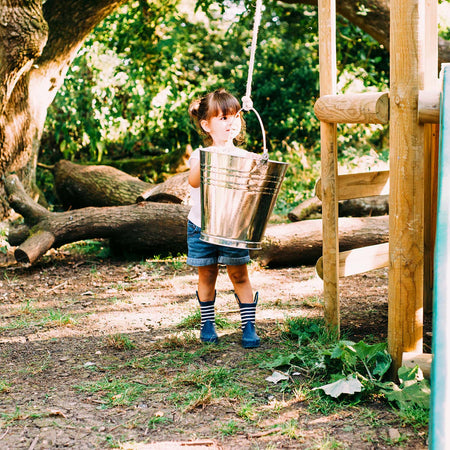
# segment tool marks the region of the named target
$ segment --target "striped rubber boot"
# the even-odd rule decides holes
[[[245,348],[255,348],[260,346],[260,338],[257,336],[255,328],[255,322],[256,308],[258,300],[258,291],[255,295],[254,302],[252,303],[241,303],[237,295],[235,294],[237,300],[239,305],[241,315],[242,333],[243,331],[242,340],[242,346]]]
[[[218,338],[217,334],[215,330],[215,311],[214,307],[215,301],[215,296],[213,301],[204,302],[200,302],[197,291],[197,299],[200,305],[201,315],[201,327],[200,338],[202,342],[209,343],[218,343]]]

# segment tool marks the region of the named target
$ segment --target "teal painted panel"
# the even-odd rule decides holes
[[[440,105],[440,132],[439,155],[438,188],[437,223],[434,263],[434,273],[432,347],[433,359],[431,373],[431,384],[432,392],[431,399],[429,448],[439,450],[450,448],[450,65],[443,65],[441,78],[443,82]]]

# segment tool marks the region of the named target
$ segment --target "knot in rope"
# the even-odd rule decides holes
[[[253,109],[253,102],[249,96],[243,96],[242,99],[242,109],[247,112]]]

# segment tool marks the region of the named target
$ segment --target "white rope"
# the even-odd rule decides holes
[[[251,93],[252,81],[254,66],[257,43],[258,30],[261,22],[262,10],[262,0],[256,0],[256,5],[253,29],[252,41],[250,51],[250,56],[246,89],[246,93],[244,97],[242,97],[242,108],[236,115],[236,119],[242,110],[247,112],[252,110],[256,115],[262,130],[263,144],[263,160],[268,160],[268,153],[266,145],[266,139],[264,126],[260,116],[253,106],[253,102],[251,98]],[[232,138],[229,138],[229,142],[232,142]]]
[[[252,40],[250,52],[250,57],[246,90],[246,95],[242,98],[243,108],[246,112],[253,108],[253,103],[251,99],[251,93],[252,79],[254,66],[257,41],[258,32],[261,21],[262,9],[262,0],[257,0],[255,14],[253,30]]]

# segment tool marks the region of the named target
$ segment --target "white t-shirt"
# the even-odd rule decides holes
[[[188,216],[188,220],[189,220],[197,226],[201,228],[201,198],[200,187],[196,188],[190,186],[190,199],[191,209]],[[215,151],[219,151],[222,153],[227,153],[231,154],[235,156],[252,157],[258,157],[255,154],[239,148],[234,146],[230,147],[220,147],[220,148],[211,146],[204,149],[204,150]],[[191,160],[200,160],[200,150],[203,148],[196,148],[191,155],[188,162],[189,168],[191,164]]]

